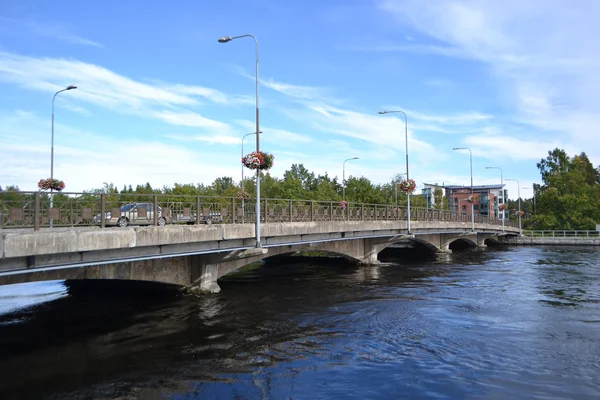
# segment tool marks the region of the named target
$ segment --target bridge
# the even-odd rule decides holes
[[[382,250],[402,241],[407,241],[435,253],[447,253],[456,241],[472,246],[485,246],[486,241],[498,241],[508,235],[519,235],[519,229],[512,223],[476,215],[473,228],[470,216],[443,210],[411,208],[411,233],[407,229],[407,210],[388,204],[371,204],[328,201],[262,199],[261,249],[255,248],[255,202],[251,199],[224,197],[63,193],[54,196],[54,207],[50,207],[49,196],[39,192],[21,192],[21,198],[0,199],[0,284],[59,279],[126,279],[155,281],[183,285],[198,285],[202,290],[219,291],[217,279],[248,264],[268,257],[305,251],[322,251],[367,264],[379,263],[377,257]],[[127,225],[117,222],[127,218]]]

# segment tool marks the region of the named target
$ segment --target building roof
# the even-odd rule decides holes
[[[437,187],[439,187],[452,190],[459,189],[470,189],[470,185],[467,186],[463,185],[453,185],[435,184],[423,183],[424,186]],[[473,190],[479,190],[500,189],[506,186],[505,185],[501,185],[497,184],[499,185],[475,185],[473,186]]]
[[[473,190],[482,190],[499,189],[504,188],[505,185],[502,185],[498,184],[496,185],[475,185],[473,186]],[[472,188],[470,186],[458,185],[446,185],[448,186],[443,186],[447,189],[453,190],[458,189],[468,189]]]

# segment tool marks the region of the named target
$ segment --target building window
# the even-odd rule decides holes
[[[475,205],[473,206],[474,210],[479,210],[479,205]]]
[[[466,214],[466,205],[462,205],[462,213],[465,214]]]

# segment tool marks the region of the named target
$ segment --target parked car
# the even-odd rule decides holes
[[[152,225],[154,222],[154,203],[130,203],[123,205],[120,209],[120,215],[113,215],[111,211],[105,213],[105,226],[111,226],[126,227],[129,225]],[[167,223],[167,218],[162,215],[162,209],[159,205],[158,210],[158,226],[165,226]],[[94,223],[99,224],[101,223],[101,214],[97,214],[93,219]]]
[[[213,223],[213,222],[218,223],[223,221],[223,219],[220,212],[209,212],[208,215],[200,214],[200,223],[209,225]],[[175,214],[173,222],[179,223],[179,222],[183,223],[184,222],[189,225],[192,225],[196,223],[196,213],[194,212],[189,215],[179,214]]]

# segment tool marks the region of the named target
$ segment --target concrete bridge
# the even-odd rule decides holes
[[[474,233],[468,222],[412,221],[412,234],[407,234],[406,221],[331,221],[319,222],[266,223],[262,225],[263,249],[255,249],[254,224],[177,225],[104,229],[91,227],[85,228],[45,229],[38,231],[1,231],[0,244],[0,284],[59,279],[124,279],[156,281],[184,285],[198,285],[202,290],[218,291],[217,279],[247,264],[272,256],[309,250],[325,251],[359,262],[370,264],[378,263],[377,256],[379,252],[395,243],[408,240],[422,246],[432,252],[450,252],[449,247],[454,241],[461,241],[473,246],[484,246],[487,239],[497,241],[501,236],[518,234],[518,228],[506,227],[504,233],[498,224],[476,223]]]
[[[204,290],[218,291],[217,279],[247,264],[272,256],[310,250],[332,253],[357,262],[375,264],[380,251],[396,243],[407,240],[435,253],[449,252],[450,245],[457,240],[472,246],[484,246],[486,240],[497,240],[501,237],[518,234],[518,229],[508,222],[502,227],[502,221],[477,215],[473,231],[470,216],[443,210],[411,208],[411,233],[407,231],[407,210],[387,204],[369,204],[328,201],[262,199],[261,249],[255,249],[254,200],[226,197],[69,193],[55,194],[51,207],[48,194],[37,192],[20,192],[8,198],[0,196],[0,284],[57,279],[124,279],[157,281],[183,285],[197,285]],[[127,225],[116,222],[127,218]]]

